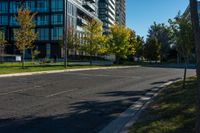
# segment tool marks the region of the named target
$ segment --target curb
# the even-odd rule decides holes
[[[83,71],[98,70],[102,70],[117,69],[121,69],[132,68],[141,67],[139,66],[120,66],[118,67],[103,67],[91,68],[75,69],[58,70],[47,71],[33,72],[20,73],[10,74],[6,74],[0,75],[0,78],[11,77],[27,76],[35,75],[50,74],[60,73],[67,72],[72,72]]]
[[[163,89],[165,87],[169,85],[178,81],[180,80],[175,80],[177,81],[170,81],[162,85],[157,88],[152,89],[151,92],[148,92],[137,101],[125,111],[122,113],[121,113],[119,117],[109,123],[106,127],[102,129],[99,133],[128,133],[129,129],[136,121],[140,115],[148,106],[154,99],[154,98],[158,96],[159,94]]]

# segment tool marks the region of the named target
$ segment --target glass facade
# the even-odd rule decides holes
[[[0,3],[0,13],[8,13],[8,2],[3,1],[3,2]]]
[[[49,40],[49,28],[38,28],[37,30],[38,36],[38,40],[43,40],[41,41],[48,40]]]
[[[38,13],[43,12],[49,12],[49,0],[37,0],[36,12],[40,12]]]
[[[8,43],[13,43],[14,39],[14,30],[18,28],[19,26],[16,20],[16,17],[17,9],[21,7],[22,6],[26,8],[32,12],[37,12],[37,14],[34,19],[34,21],[36,25],[35,31],[38,35],[36,47],[44,49],[44,56],[49,55],[51,54],[45,52],[50,51],[52,52],[52,49],[58,48],[61,46],[58,44],[58,40],[60,40],[63,35],[64,31],[64,0],[0,0],[0,29],[2,28],[6,29],[6,39],[10,42]],[[71,3],[72,2],[68,1],[67,10],[67,19],[68,27],[73,28],[78,32],[77,35],[81,37],[84,35],[83,31],[79,28],[77,28],[83,26],[79,24],[77,22],[77,17],[78,17],[83,20],[83,19],[87,20],[87,18],[96,17],[97,13],[97,12],[89,10],[91,8],[90,5],[91,2],[94,6],[97,1],[79,0],[79,2],[78,3],[76,0]],[[45,51],[44,46],[48,46],[48,50],[46,49]],[[58,45],[60,46],[51,46],[53,45]],[[82,23],[83,25],[83,21],[81,21]],[[88,22],[84,22],[84,24],[86,23]]]
[[[52,1],[51,7],[51,11],[54,12],[62,12],[63,10],[63,3],[64,5],[63,0],[52,0],[51,3]]]
[[[23,3],[24,7],[32,11],[35,11],[35,1],[33,0],[28,0],[30,1],[26,1]]]
[[[63,14],[53,14],[51,17],[51,21],[52,25],[59,25],[63,24]]]
[[[10,26],[14,26],[18,25],[17,22],[16,18],[13,14],[13,16],[10,16]]]
[[[0,15],[0,25],[8,25],[8,16],[4,15]]]
[[[60,39],[63,35],[63,27],[55,27],[51,29],[51,36],[52,40],[60,40]]]
[[[47,15],[37,15],[37,19],[36,22],[37,26],[48,25],[49,23],[49,16]]]
[[[21,2],[14,1],[10,1],[10,7],[9,12],[12,13],[17,13],[18,6],[19,8],[21,4]]]

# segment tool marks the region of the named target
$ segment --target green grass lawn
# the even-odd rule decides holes
[[[8,74],[15,73],[32,72],[44,71],[57,70],[63,70],[65,69],[63,65],[63,62],[57,63],[40,64],[38,63],[26,62],[25,64],[26,68],[22,70],[21,63],[6,63],[0,64],[0,74]],[[70,62],[69,65],[67,68],[67,69],[71,69],[86,68],[91,68],[102,67],[104,66],[91,65],[93,66],[87,65],[72,65]]]
[[[195,121],[195,111],[196,83],[196,79],[194,78],[190,78],[187,82],[186,89],[182,89],[182,82],[178,82],[171,85],[166,88],[155,100],[140,116],[137,122],[134,124],[129,133],[194,133]]]

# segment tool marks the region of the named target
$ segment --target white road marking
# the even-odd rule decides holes
[[[7,95],[14,93],[23,92],[23,91],[32,90],[34,88],[29,88],[31,89],[22,89],[8,92],[2,93],[0,93],[0,96]]]
[[[72,90],[63,91],[52,94],[46,96],[46,98],[48,98],[60,95],[66,93],[71,92],[77,89],[70,89]]]

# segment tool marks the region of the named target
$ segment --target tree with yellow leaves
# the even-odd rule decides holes
[[[110,40],[109,42],[111,53],[115,54],[116,58],[116,63],[118,64],[120,63],[120,59],[123,58],[127,58],[128,55],[136,53],[135,52],[134,48],[133,46],[135,45],[131,43],[135,41],[130,41],[131,33],[130,29],[126,28],[127,27],[120,25],[116,24],[114,25],[110,28]]]
[[[137,39],[135,31],[131,30],[130,28],[129,30],[130,34],[129,38],[128,51],[127,56],[131,57],[132,58],[135,56],[136,52]]]
[[[93,19],[91,20],[89,20],[88,24],[83,27],[84,29],[85,35],[84,40],[84,44],[82,45],[82,49],[87,53],[90,55],[90,65],[92,65],[92,56],[94,56],[96,54],[105,54],[107,52],[106,45],[107,39],[103,34],[102,23],[97,21],[98,20]]]
[[[37,32],[36,34],[33,30],[35,27],[35,23],[34,25],[33,19],[36,15],[36,13],[32,13],[27,9],[23,8],[19,8],[18,11],[18,15],[17,13],[16,19],[20,27],[20,28],[15,30],[14,33],[15,41],[17,49],[21,51],[22,55],[22,68],[24,68],[24,62],[25,50],[28,49],[33,48],[33,44],[34,42],[37,38]]]

